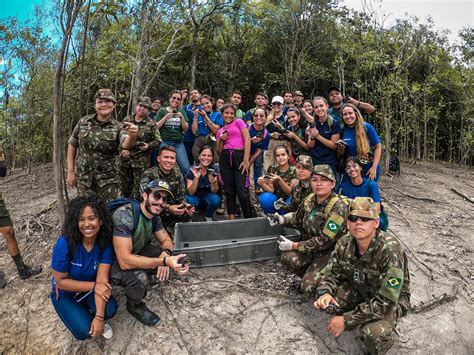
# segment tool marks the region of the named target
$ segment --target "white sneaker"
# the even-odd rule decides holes
[[[212,217],[205,217],[205,221],[210,222],[214,221],[213,220]]]
[[[107,340],[108,340],[112,339],[114,334],[113,331],[112,327],[107,323],[105,321],[104,326],[104,331],[102,336]]]

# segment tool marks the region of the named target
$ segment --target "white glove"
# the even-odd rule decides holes
[[[292,243],[294,243],[290,240],[281,235],[280,234],[277,241],[279,245],[279,249],[282,251],[287,251],[292,250]]]
[[[269,214],[267,217],[269,221],[270,226],[274,227],[272,226],[280,225],[284,224],[284,220],[283,216],[282,216],[277,213],[273,214]]]

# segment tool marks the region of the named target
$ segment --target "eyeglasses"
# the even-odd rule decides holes
[[[180,101],[183,99],[180,97],[171,97],[170,100]]]
[[[355,165],[348,165],[345,170],[348,171],[357,169],[359,166],[358,164],[353,164]]]
[[[166,195],[161,194],[161,193],[157,191],[153,193],[154,198],[157,202],[158,201],[162,200],[164,204],[168,202],[168,196]]]
[[[358,216],[353,215],[349,215],[348,218],[349,221],[352,222],[357,222],[358,218],[359,219],[363,222],[367,222],[374,219],[371,218]]]

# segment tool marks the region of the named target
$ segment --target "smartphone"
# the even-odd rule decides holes
[[[121,127],[120,129],[123,130],[127,128],[132,124],[128,122],[124,122]]]
[[[341,144],[345,146],[348,146],[348,142],[347,144],[344,140],[341,139],[339,140],[334,144],[338,145]]]
[[[217,176],[217,174],[215,170],[211,168],[208,168],[207,171],[208,174],[213,176]]]
[[[271,180],[271,177],[266,175],[263,177],[265,180]]]
[[[177,263],[182,265],[183,267],[188,264],[191,264],[193,261],[191,257],[187,256],[183,257],[179,259],[178,259]]]

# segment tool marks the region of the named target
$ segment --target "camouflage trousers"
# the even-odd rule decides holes
[[[319,273],[328,263],[330,256],[330,252],[324,253],[304,253],[297,251],[287,251],[282,254],[281,263],[289,270],[302,278],[300,289],[306,294],[311,295],[315,295],[319,282]]]
[[[92,194],[96,194],[98,196],[106,202],[110,201],[117,198],[119,193],[119,185],[118,181],[116,182],[109,183],[103,186],[99,186],[96,180],[94,179],[90,187],[84,185],[77,181],[77,186],[78,196],[87,196]]]
[[[140,180],[143,174],[147,167],[132,167],[120,165],[119,168],[120,182],[121,192],[122,196],[126,197],[130,197],[136,199],[140,199],[140,193],[139,189],[140,185]]]
[[[394,330],[396,326],[398,317],[401,316],[401,309],[399,307],[394,309],[383,319],[378,321],[366,322],[359,326],[360,335],[360,339],[370,354],[383,354],[387,353],[394,343],[393,336]],[[335,298],[341,307],[343,311],[351,311],[359,304],[368,300],[362,299],[358,293],[351,287],[349,283],[344,283],[337,289]]]

